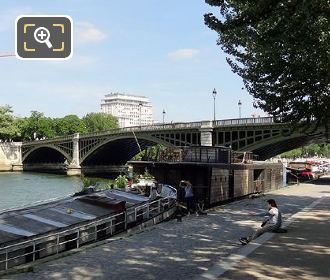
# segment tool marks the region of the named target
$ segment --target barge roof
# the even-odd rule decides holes
[[[20,209],[12,210],[0,213],[0,248],[10,244],[28,239],[32,236],[39,236],[50,232],[54,232],[83,223],[121,212],[128,208],[137,206],[144,203],[148,202],[149,198],[138,195],[118,190],[107,190],[96,192],[82,196],[70,197],[47,203]]]

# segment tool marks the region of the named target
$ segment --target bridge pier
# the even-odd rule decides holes
[[[16,162],[12,162],[12,171],[23,171],[22,154],[22,142],[17,142],[19,143],[15,143],[16,147],[16,153],[18,158],[17,158]]]
[[[15,172],[19,172],[23,171],[23,164],[13,164],[12,167],[12,171]]]
[[[213,132],[213,124],[211,120],[209,123],[202,126],[201,125],[200,131],[201,135],[200,139],[201,142],[201,146],[213,146],[213,140],[212,142],[213,136],[212,138]]]
[[[72,158],[72,162],[68,165],[67,170],[67,175],[70,176],[77,176],[81,175],[81,169],[79,155],[79,133],[75,133],[72,139],[73,143],[73,149]]]
[[[81,167],[76,165],[71,165],[71,164],[67,166],[67,170],[66,174],[69,176],[80,176],[81,174]]]

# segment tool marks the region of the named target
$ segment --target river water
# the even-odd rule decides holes
[[[72,177],[57,175],[38,173],[30,173],[26,172],[20,173],[4,172],[0,172],[0,211],[10,208],[16,208],[28,204],[69,195],[81,189],[82,184],[79,177]]]

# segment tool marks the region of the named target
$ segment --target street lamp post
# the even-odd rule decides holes
[[[238,101],[239,113],[239,118],[241,118],[241,110],[242,104],[241,100]]]
[[[165,123],[165,116],[166,112],[164,108],[162,113],[163,115],[163,126]]]
[[[216,119],[216,115],[215,111],[216,111],[215,101],[217,93],[216,89],[214,87],[213,93],[212,91],[212,95],[214,100],[214,122]]]

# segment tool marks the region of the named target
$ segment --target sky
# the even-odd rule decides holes
[[[217,89],[216,106],[216,119],[239,118],[238,100],[242,101],[242,117],[251,117],[252,113],[265,114],[252,107],[252,98],[243,88],[242,79],[232,72],[225,59],[225,55],[216,43],[218,35],[204,24],[203,15],[209,12],[219,15],[217,10],[208,5],[202,0],[75,0],[36,0],[32,1],[22,0],[0,0],[0,52],[15,52],[15,18],[21,15],[69,15],[73,20],[74,43],[72,59],[64,61],[27,61],[19,60],[14,57],[0,59],[0,105],[9,104],[17,116],[28,116],[33,109],[52,117],[62,117],[69,114],[76,114],[81,117],[90,112],[99,112],[101,100],[107,93],[114,92],[148,96],[153,104],[155,121],[162,121],[162,111],[166,110],[165,121],[169,122],[209,120],[213,118],[213,89]]]

